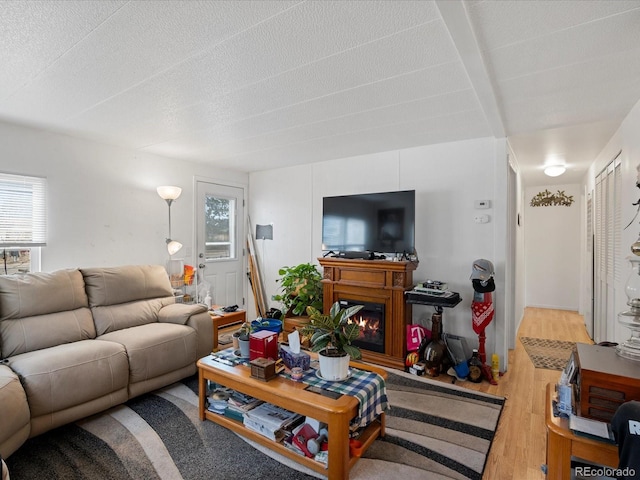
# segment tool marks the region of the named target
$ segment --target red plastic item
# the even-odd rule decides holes
[[[318,433],[308,424],[304,424],[300,431],[294,435],[292,442],[303,451],[307,457],[312,458],[315,456],[308,450],[307,445],[308,441],[314,438],[318,438]]]
[[[353,439],[349,440],[350,453],[352,457],[356,457],[360,458],[363,453],[363,445],[361,441]]]

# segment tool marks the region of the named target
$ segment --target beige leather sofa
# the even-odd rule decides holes
[[[0,455],[5,458],[15,451],[26,439],[122,403],[131,398],[167,385],[195,373],[197,359],[210,353],[213,345],[213,325],[205,306],[176,304],[166,270],[161,266],[122,266],[124,267],[76,269],[16,276],[0,276],[0,404],[4,413],[0,417]]]

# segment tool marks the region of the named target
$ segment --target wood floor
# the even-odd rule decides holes
[[[509,371],[500,379],[496,387],[485,381],[480,384],[474,384],[470,382],[456,382],[460,386],[502,396],[507,399],[491,449],[483,478],[485,480],[545,480],[541,467],[546,461],[546,434],[544,414],[545,398],[545,389],[548,382],[556,383],[560,375],[559,370],[535,369],[521,343],[517,339],[515,350],[509,351]],[[518,337],[532,337],[588,343],[593,343],[587,333],[582,316],[570,311],[531,308],[527,308],[518,332]],[[452,377],[441,376],[442,381]]]

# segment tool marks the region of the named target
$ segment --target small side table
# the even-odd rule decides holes
[[[245,322],[246,320],[246,310],[239,309],[234,312],[220,312],[223,306],[217,305],[213,305],[211,310],[209,312],[213,322],[213,351],[218,351],[218,336],[219,328],[222,327]]]
[[[416,304],[429,306],[433,306],[437,315],[439,316],[440,322],[440,332],[442,332],[442,314],[444,308],[453,308],[463,300],[457,292],[451,292],[454,294],[449,297],[441,297],[432,295],[428,295],[414,290],[405,291],[406,302],[412,304]],[[445,357],[447,354],[445,348]]]
[[[574,434],[569,428],[568,419],[553,416],[554,385],[549,383],[546,388],[545,418],[547,431],[547,449],[546,453],[547,471],[547,479],[552,480],[571,480],[571,457],[573,456],[599,464],[614,468],[618,466],[618,453],[616,445]]]

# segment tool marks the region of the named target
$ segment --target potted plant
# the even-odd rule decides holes
[[[232,335],[237,337],[240,353],[241,358],[249,358],[250,346],[250,335],[253,330],[253,328],[250,322],[244,322],[239,329]]]
[[[349,322],[350,317],[362,309],[364,305],[356,305],[341,310],[339,302],[335,302],[331,308],[329,314],[324,314],[313,307],[308,307],[309,322],[302,330],[303,335],[310,336],[311,350],[319,354],[320,370],[320,376],[327,380],[342,380],[348,377],[348,367],[350,359],[356,360],[361,358],[361,353],[359,348],[350,343],[359,337],[360,326],[354,322]]]
[[[323,294],[322,277],[316,266],[309,263],[305,263],[292,267],[285,266],[281,268],[278,273],[281,277],[275,281],[280,282],[280,287],[281,293],[273,296],[273,300],[283,303],[285,315],[301,316],[305,314],[308,306],[318,309],[322,309],[323,305],[322,292]]]

